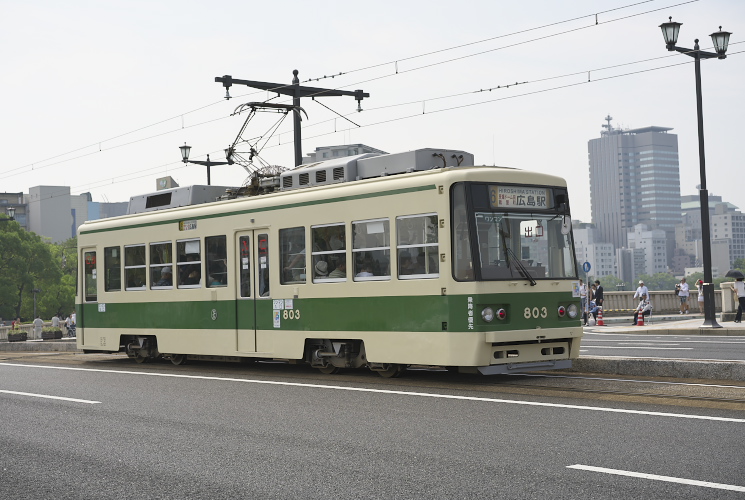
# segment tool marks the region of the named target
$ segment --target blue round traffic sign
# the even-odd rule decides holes
[[[591,267],[590,263],[589,262],[585,262],[582,267],[583,267],[583,271],[586,273],[590,271]]]

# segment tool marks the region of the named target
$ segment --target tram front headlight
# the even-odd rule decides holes
[[[490,307],[486,307],[481,311],[482,318],[486,323],[490,322],[494,320],[495,316],[494,310]]]
[[[569,317],[573,319],[578,317],[579,310],[576,304],[570,304],[567,309],[567,314],[568,312]]]

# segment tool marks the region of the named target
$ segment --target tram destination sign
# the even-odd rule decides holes
[[[489,185],[489,192],[490,203],[492,208],[524,208],[541,209],[545,210],[549,208],[549,202],[550,190],[545,188],[522,186],[513,186]]]
[[[179,221],[179,230],[182,231],[194,230],[197,229],[197,221],[195,220],[188,220],[184,221]]]

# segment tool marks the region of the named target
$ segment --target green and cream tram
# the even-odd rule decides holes
[[[276,177],[274,193],[168,208],[177,190],[162,191],[145,198],[143,209],[122,217],[86,222],[79,229],[80,274],[77,344],[85,352],[124,352],[140,363],[160,356],[179,364],[190,358],[299,360],[330,374],[341,368],[365,367],[393,377],[409,366],[435,366],[491,374],[569,367],[578,354],[582,334],[567,189],[563,178],[504,167],[471,166],[474,157],[461,151],[423,149],[400,154],[351,156],[299,167]]]

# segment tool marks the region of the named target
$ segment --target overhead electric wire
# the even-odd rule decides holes
[[[601,24],[605,24],[661,10],[700,1],[698,0],[689,0],[659,9],[655,9],[607,21],[597,22],[597,15],[624,9],[651,2],[656,0],[646,0],[631,4],[574,18],[499,36],[493,37],[396,60],[392,62],[410,60],[452,50],[542,29],[594,16],[596,20],[595,25],[585,26],[522,42],[492,49],[414,68],[403,71],[366,80],[334,89],[326,89],[326,91],[336,90],[391,77],[400,74],[407,73],[491,52],[577,31]],[[60,154],[1,172],[3,174],[32,167],[31,171],[37,169],[36,165],[92,147],[99,145],[99,153],[101,144],[132,134],[218,104],[223,100],[214,102],[131,131],[127,132]],[[358,72],[387,65],[393,62],[374,64],[373,65],[349,71],[339,75]],[[277,90],[293,86],[288,84],[276,87]],[[241,95],[242,97],[263,92],[264,90]],[[81,158],[93,153],[89,153],[63,162]],[[57,162],[46,166],[56,165],[61,162]],[[315,95],[323,95],[322,91]],[[136,143],[141,141],[134,141],[128,144]],[[141,139],[146,141],[151,137]],[[157,137],[163,134],[159,134],[152,137]],[[266,91],[271,92],[272,89]]]
[[[692,63],[693,60],[669,65],[599,78],[588,81],[577,82],[565,85],[508,96],[436,110],[427,112],[426,114],[433,114],[476,106],[549,92],[588,84],[660,70]],[[119,179],[130,181],[151,176],[147,172],[180,163],[182,162],[172,162],[105,180],[97,181],[75,190],[81,193],[96,187],[102,187]],[[420,112],[413,114],[360,126],[364,128],[387,124],[423,116]],[[344,132],[340,130],[307,137],[308,139],[326,136]],[[290,144],[265,146],[266,150]],[[139,172],[144,172],[141,176],[123,179]],[[727,57],[744,53],[744,51],[729,53]],[[179,170],[187,166],[174,167],[173,170]],[[734,45],[745,42],[736,42],[729,45]],[[629,65],[625,63],[617,66]]]

